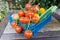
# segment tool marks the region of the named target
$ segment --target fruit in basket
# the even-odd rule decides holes
[[[20,10],[19,9],[18,14],[20,17],[23,16],[24,16],[24,11],[22,10]]]
[[[19,18],[18,14],[13,14],[12,17],[13,20],[18,20]]]
[[[25,6],[26,9],[28,10],[31,6],[31,4],[27,3]]]
[[[39,21],[39,17],[35,16],[33,17],[32,18],[32,23],[38,23]]]
[[[20,17],[19,20],[19,22],[24,23],[24,17]]]
[[[32,7],[30,9],[32,12],[36,13],[36,9]]]
[[[39,18],[41,17],[36,13],[33,15],[36,16]]]
[[[30,10],[36,13],[37,9],[39,10],[41,8],[39,6],[35,5],[31,7]]]
[[[24,10],[24,13],[27,13],[27,10]]]
[[[15,30],[17,33],[21,33],[22,31],[22,27],[20,26],[15,26]]]
[[[30,19],[28,18],[30,17],[20,17],[19,22],[23,23],[24,24],[28,23]]]
[[[31,23],[38,23],[40,18],[40,16],[39,15],[35,13],[31,20]]]
[[[30,11],[28,11],[25,15],[26,17],[30,17],[29,18],[34,16],[34,12]]]
[[[45,11],[45,8],[40,8],[40,12],[42,15]]]
[[[12,22],[11,25],[14,29],[17,24],[16,22]]]
[[[33,6],[29,9],[33,12],[36,12],[36,10],[35,6]]]
[[[30,17],[24,17],[24,22],[27,23],[28,23],[30,19],[28,18]]]
[[[25,30],[24,35],[26,38],[30,39],[32,36],[32,31],[28,30]]]

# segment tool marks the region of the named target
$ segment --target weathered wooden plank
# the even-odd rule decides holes
[[[7,15],[6,15],[0,23],[0,38],[1,36],[2,35],[5,28],[8,22]]]

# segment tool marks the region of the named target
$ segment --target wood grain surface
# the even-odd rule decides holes
[[[0,38],[1,36],[2,35],[5,28],[8,22],[7,15],[6,15],[0,23]]]

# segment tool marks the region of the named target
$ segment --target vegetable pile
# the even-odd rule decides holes
[[[1,22],[3,18],[4,18],[7,13],[6,2],[2,1],[0,1],[0,22]]]
[[[40,15],[41,15],[45,12],[45,8],[42,8],[38,5],[34,5],[32,6],[31,4],[27,3],[25,6],[25,8],[21,8],[23,7],[21,6],[20,5],[21,9],[20,11],[19,9],[17,13],[12,15],[12,19],[14,20],[11,24],[11,25],[15,30],[17,33],[21,33],[23,28],[21,25],[18,25],[18,21],[19,22],[23,24],[28,24],[28,26],[24,33],[24,36],[27,38],[31,38],[32,34],[32,32],[29,27],[30,24],[34,24],[38,23],[40,19]]]

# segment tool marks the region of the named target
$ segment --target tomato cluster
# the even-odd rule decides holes
[[[40,18],[40,16],[38,12],[37,14],[37,11],[40,12],[41,14],[44,13],[45,9],[44,8],[40,8],[40,6],[38,5],[34,5],[32,6],[31,4],[27,3],[25,6],[25,10],[19,10],[17,14],[13,14],[12,17],[13,20],[15,20],[15,22],[12,22],[11,24],[13,28],[14,28],[17,33],[23,32],[22,31],[22,26],[19,26],[16,21],[21,22],[19,23],[25,24],[30,22],[30,23],[34,24],[39,22]],[[25,30],[24,35],[26,38],[31,38],[32,34],[32,31],[28,30]]]

